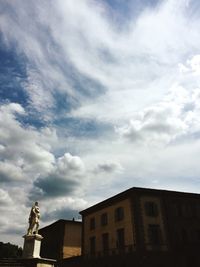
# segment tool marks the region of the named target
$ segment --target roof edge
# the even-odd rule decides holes
[[[94,205],[83,210],[78,213],[82,215],[89,213],[91,211],[96,209],[97,207],[102,206],[102,207],[109,202],[114,202],[118,200],[119,200],[119,198],[123,199],[124,198],[131,193],[137,193],[137,192],[141,193],[143,192],[154,193],[154,192],[158,194],[174,194],[185,195],[196,196],[200,196],[200,194],[198,193],[185,192],[177,191],[162,189],[145,188],[139,187],[133,187],[106,199],[98,203],[94,204]]]

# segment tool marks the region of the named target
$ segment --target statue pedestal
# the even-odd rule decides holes
[[[23,236],[24,240],[23,254],[23,258],[40,258],[40,254],[41,240],[44,238],[40,235],[38,234],[35,234],[31,235],[27,235]]]

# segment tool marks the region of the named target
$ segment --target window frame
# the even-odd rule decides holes
[[[124,228],[120,228],[116,230],[116,247],[119,249],[123,249],[125,246],[125,230]]]
[[[145,214],[150,217],[157,217],[159,214],[158,204],[156,202],[152,201],[146,201],[144,205],[145,210]]]
[[[91,217],[93,218],[90,218],[90,230],[94,230],[96,227],[96,221],[95,217]]]
[[[122,221],[124,218],[124,208],[121,206],[116,208],[114,213],[115,221],[116,222]]]
[[[109,213],[105,212],[101,214],[101,226],[105,226],[108,225],[108,214]]]
[[[102,236],[102,250],[104,253],[108,251],[109,249],[109,233],[105,232],[107,233],[103,233]]]
[[[90,253],[91,255],[95,255],[96,253],[96,236],[91,236],[89,240],[90,240]]]

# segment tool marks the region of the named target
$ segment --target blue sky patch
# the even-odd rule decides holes
[[[1,62],[0,67],[0,97],[1,101],[6,101],[15,102],[20,104],[25,107],[28,103],[27,102],[27,95],[23,88],[23,83],[26,78],[26,66],[25,61],[23,56],[16,55],[15,51],[10,49],[7,49],[2,43],[0,39],[0,58]]]

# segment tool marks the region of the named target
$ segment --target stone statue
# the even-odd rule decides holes
[[[39,205],[38,207],[38,202],[35,202],[35,203],[31,209],[31,211],[29,217],[29,227],[27,233],[27,235],[33,235],[34,233],[34,227],[35,229],[35,233],[38,234],[39,224],[40,214]]]

